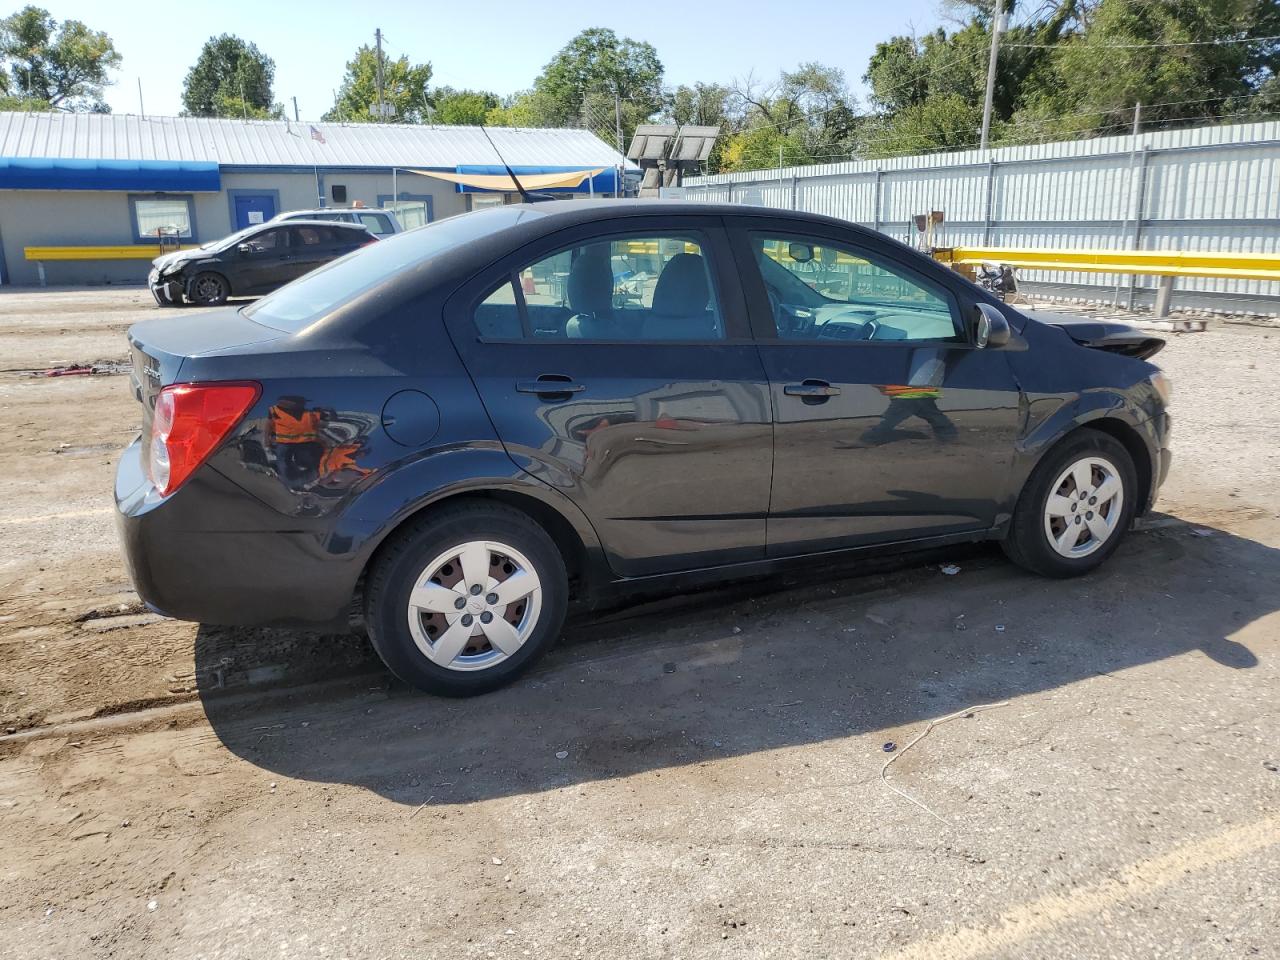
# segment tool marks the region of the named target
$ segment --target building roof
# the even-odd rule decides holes
[[[112,114],[0,112],[0,158],[17,159],[131,160],[216,163],[222,166],[421,167],[453,169],[459,165],[494,164],[498,159],[480,127],[362,123],[358,124],[167,117]],[[606,167],[635,166],[589,130],[501,128],[487,128],[503,159],[513,166]]]

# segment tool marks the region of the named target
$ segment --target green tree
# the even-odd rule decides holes
[[[456,90],[450,87],[441,87],[436,90],[432,96],[434,107],[431,118],[434,122],[447,125],[462,125],[477,126],[485,123],[487,114],[491,111],[499,107],[499,98],[494,94],[486,91],[468,90]]]
[[[792,71],[783,71],[774,83],[762,86],[750,78],[732,87],[730,114],[738,116],[734,128],[725,141],[722,154],[724,170],[742,170],[777,166],[779,150],[785,165],[835,161],[848,158],[863,121],[857,114],[857,102],[848,90],[843,72],[837,68],[812,62],[802,64]]]
[[[536,79],[528,105],[543,125],[560,126],[584,125],[612,144],[616,139],[616,128],[620,116],[624,144],[629,141],[636,125],[653,117],[663,106],[663,66],[653,45],[628,38],[619,39],[612,29],[592,28],[581,32],[556,54]]]
[[[274,61],[259,50],[256,45],[229,33],[207,40],[185,79],[183,93],[184,115],[200,117],[245,117],[261,119],[283,116],[282,106],[274,101],[272,88],[275,66]]]
[[[715,173],[725,168],[724,150],[726,143],[740,128],[741,114],[732,109],[733,99],[732,91],[727,86],[697,82],[691,86],[681,85],[669,92],[662,120],[678,125],[717,126],[721,131],[705,166],[706,172]]]
[[[1280,45],[1277,41],[1205,43],[1274,36],[1280,33],[1280,5],[1273,0],[1166,0],[1157,4],[1135,4],[1117,0],[1099,0],[1086,30],[1055,51],[1054,68],[1060,84],[1062,104],[1082,113],[1105,133],[1125,128],[1132,120],[1134,103],[1144,103],[1143,119],[1162,124],[1214,120],[1235,107],[1244,107],[1280,70]]]
[[[503,98],[500,104],[487,111],[484,123],[489,126],[512,127],[537,127],[547,125],[544,116],[545,112],[538,102],[536,95],[531,91],[524,91]]]
[[[4,65],[4,83],[0,100],[5,109],[53,109],[69,111],[110,112],[102,98],[103,88],[110,83],[109,72],[120,65],[122,59],[106,32],[94,31],[78,20],[56,21],[47,10],[30,5],[0,21],[0,60]]]
[[[377,50],[369,45],[362,45],[348,64],[334,107],[323,115],[323,119],[329,121],[366,122],[422,122],[427,118],[428,104],[427,87],[432,75],[431,63],[412,65],[405,54],[393,60],[383,55],[383,103],[389,105],[389,116],[375,117],[377,98]]]

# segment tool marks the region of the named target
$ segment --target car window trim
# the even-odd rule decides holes
[[[474,323],[474,312],[502,283],[487,284],[480,289],[485,292],[470,298],[465,313],[475,332],[474,342],[487,345],[652,345],[742,345],[756,342],[753,336],[728,336],[730,315],[726,308],[727,299],[719,293],[725,288],[723,260],[733,261],[732,250],[721,219],[711,217],[681,218],[700,221],[684,228],[669,225],[649,226],[650,218],[644,218],[636,229],[621,229],[615,226],[604,232],[584,232],[581,226],[566,229],[544,237],[538,245],[542,250],[530,259],[526,256],[517,262],[523,265],[508,270],[515,288],[523,335],[520,339],[483,336]],[[680,238],[681,233],[703,236],[707,242],[695,241],[710,259],[708,270],[726,335],[715,339],[646,339],[538,338],[532,335],[532,327],[519,278],[520,271],[546,258],[576,247],[621,238]],[[555,241],[558,236],[585,233],[580,239]]]
[[[762,345],[777,343],[787,345],[808,344],[825,346],[888,347],[908,345],[975,349],[971,330],[965,325],[962,298],[947,285],[926,275],[890,252],[873,251],[867,242],[840,236],[824,224],[804,224],[788,222],[776,227],[766,224],[766,218],[753,217],[726,224],[745,289],[749,288],[749,303],[758,305],[750,311],[755,341]],[[812,341],[779,337],[775,319],[768,305],[767,285],[756,259],[754,235],[765,234],[771,239],[822,240],[847,248],[872,264],[882,261],[890,264],[908,279],[942,295],[948,304],[959,339],[940,338],[878,341],[818,339]],[[861,256],[864,251],[873,256]]]

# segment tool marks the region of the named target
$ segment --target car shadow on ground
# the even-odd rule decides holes
[[[975,548],[962,555],[960,574],[946,577],[935,563],[858,576],[799,576],[799,585],[781,589],[748,584],[663,604],[653,603],[570,625],[565,641],[529,675],[506,690],[465,701],[419,695],[388,678],[359,641],[324,638],[291,647],[295,663],[282,666],[286,680],[332,655],[332,683],[291,688],[267,698],[217,688],[218,664],[226,664],[226,632],[202,626],[195,648],[201,697],[212,728],[230,752],[278,776],[362,786],[401,804],[456,803],[533,792],[916,724],[973,705],[1042,692],[1091,677],[1196,652],[1228,670],[1255,667],[1256,655],[1230,635],[1280,607],[1280,551],[1241,537],[1157,517],[1152,529],[1133,534],[1104,568],[1077,581],[1051,581],[1024,574],[991,549]],[[273,643],[273,631],[240,631],[237,643]]]

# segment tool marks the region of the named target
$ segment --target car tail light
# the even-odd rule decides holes
[[[157,397],[152,422],[149,464],[151,480],[162,496],[172,493],[211,455],[259,397],[262,388],[256,382],[181,384],[166,386]]]

